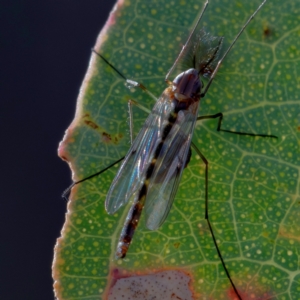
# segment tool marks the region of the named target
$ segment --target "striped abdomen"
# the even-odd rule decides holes
[[[179,111],[182,110],[188,109],[190,103],[188,101],[182,102],[178,101],[177,99],[173,99],[174,106],[174,110],[170,112],[169,117],[167,122],[163,128],[162,133],[161,140],[155,149],[153,157],[147,169],[145,174],[145,178],[142,186],[135,197],[134,202],[129,211],[123,228],[120,236],[116,252],[116,256],[119,258],[123,258],[125,257],[133,237],[136,228],[137,228],[145,202],[151,177],[155,168],[156,163],[162,149],[165,141],[173,126],[176,121]],[[190,158],[189,154],[185,166],[186,166]]]

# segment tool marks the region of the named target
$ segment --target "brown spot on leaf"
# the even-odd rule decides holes
[[[176,249],[178,249],[180,246],[180,242],[175,243],[173,244]]]
[[[270,37],[273,33],[272,29],[267,25],[266,24],[263,28],[263,37],[266,38]]]
[[[83,113],[82,119],[83,123],[100,134],[101,136],[101,140],[103,143],[110,144],[118,144],[121,138],[123,138],[123,135],[119,133],[115,134],[111,134],[109,133],[103,128],[97,124],[95,120],[94,121],[88,112],[87,111],[84,115]]]
[[[105,132],[103,132],[102,135],[103,141],[106,143],[111,142],[112,139],[110,134],[109,134]]]
[[[177,295],[173,293],[171,296],[171,299],[175,299],[182,300],[182,298],[177,296]]]
[[[266,28],[268,27],[264,28],[264,36],[269,36],[271,33],[270,28]]]
[[[94,129],[100,128],[99,127],[99,126],[93,122],[89,120],[84,120],[84,123],[88,126]]]

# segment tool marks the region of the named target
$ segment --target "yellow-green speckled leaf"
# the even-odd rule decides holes
[[[208,93],[201,101],[200,115],[224,112],[223,129],[277,135],[278,139],[241,136],[216,131],[217,120],[208,120],[197,124],[193,140],[209,162],[209,209],[211,221],[221,252],[234,282],[243,299],[300,299],[300,199],[299,195],[300,131],[300,2],[296,0],[269,0],[244,32],[224,62]],[[104,208],[105,195],[117,171],[117,167],[72,188],[65,225],[56,246],[53,268],[56,295],[59,300],[81,299],[88,300],[105,299],[112,284],[125,274],[150,274],[167,270],[179,270],[190,278],[188,287],[192,292],[192,299],[234,299],[235,295],[220,262],[204,217],[204,165],[194,152],[191,161],[184,171],[179,190],[168,218],[159,231],[146,230],[142,217],[125,261],[114,261],[114,254],[128,206],[121,209],[113,216],[107,214]],[[203,4],[204,0],[140,0],[132,1],[124,0],[117,4],[94,47],[128,78],[141,82],[158,98],[165,87],[164,77],[180,51]],[[138,89],[133,91],[125,87],[124,80],[98,57],[93,55],[79,96],[76,115],[59,148],[59,155],[70,163],[77,181],[106,167],[127,153],[130,145],[127,101],[132,98],[151,110],[154,102],[148,95]],[[228,46],[243,24],[260,3],[260,0],[211,0],[201,24],[214,36],[225,36],[224,47]],[[134,107],[134,127],[136,135],[148,114]],[[149,299],[143,296],[133,299]]]

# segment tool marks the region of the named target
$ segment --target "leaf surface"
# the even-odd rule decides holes
[[[297,0],[283,1],[276,0],[267,2],[239,39],[226,59],[205,98],[201,100],[200,115],[224,112],[223,129],[277,135],[278,139],[241,136],[217,131],[217,120],[207,120],[197,124],[193,140],[209,162],[209,210],[210,218],[221,252],[233,280],[243,299],[300,299],[299,181],[300,93],[300,4]],[[56,246],[53,273],[57,299],[94,299],[105,298],[112,283],[125,274],[147,274],[169,270],[181,270],[191,278],[188,288],[192,291],[193,299],[234,299],[235,295],[220,262],[204,217],[204,163],[193,153],[191,161],[184,172],[176,198],[167,220],[158,231],[146,230],[142,217],[125,261],[114,261],[116,245],[128,208],[124,207],[111,217],[104,209],[105,196],[118,168],[113,167],[104,173],[75,186],[71,193],[65,225]],[[166,86],[164,79],[186,40],[190,29],[202,7],[204,1],[167,1],[125,1],[117,3],[98,39],[95,48],[126,77],[141,82],[158,98]],[[103,169],[126,154],[130,145],[127,100],[134,99],[149,109],[154,106],[153,99],[138,89],[134,91],[125,87],[123,79],[98,57],[93,54],[78,100],[76,115],[59,147],[59,155],[70,163],[75,182]],[[241,1],[211,0],[201,23],[213,36],[225,36],[224,47],[228,47],[235,36],[260,1]],[[133,111],[134,133],[138,132],[148,114],[135,107]]]

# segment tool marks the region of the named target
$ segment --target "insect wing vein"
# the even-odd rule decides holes
[[[140,188],[143,183],[146,171],[153,157],[155,149],[160,140],[162,125],[169,114],[170,106],[167,99],[162,95],[156,103],[152,111],[146,120],[142,128],[138,134],[124,160],[117,174],[112,183],[107,195],[105,205],[106,209],[109,214],[113,214],[122,206],[127,203],[133,194]]]
[[[188,111],[180,111],[181,116],[179,116],[165,142],[164,146],[157,159],[157,163],[155,167],[153,176],[151,179],[145,205],[146,223],[147,228],[151,230],[155,230],[161,226],[165,220],[170,210],[174,200],[186,162],[190,147],[193,132],[196,121],[198,110],[198,102],[194,102]]]

